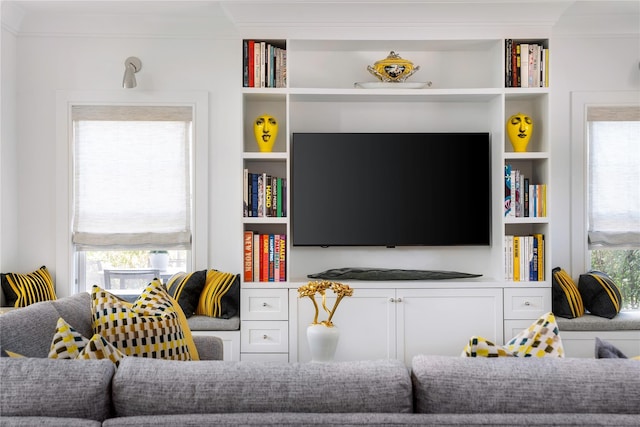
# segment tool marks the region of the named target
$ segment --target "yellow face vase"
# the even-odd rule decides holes
[[[273,116],[267,115],[261,115],[254,120],[254,133],[260,152],[271,152],[276,140],[278,132],[278,122]]]
[[[533,121],[530,116],[521,113],[517,113],[509,118],[506,125],[508,135],[515,152],[525,152],[533,131]]]

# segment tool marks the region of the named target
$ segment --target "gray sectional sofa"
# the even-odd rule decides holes
[[[30,358],[0,358],[0,426],[134,426],[311,425],[361,426],[376,425],[550,425],[583,426],[594,425],[623,426],[640,425],[640,361],[624,359],[577,359],[467,358],[422,355],[414,358],[410,368],[395,360],[322,363],[292,363],[228,362],[217,360],[186,362],[126,357],[117,368],[108,360],[84,361],[47,359],[48,342],[42,351],[35,351],[34,344],[42,345],[54,330],[33,320],[44,316],[36,311],[53,309],[35,305],[0,315],[0,344],[3,349],[21,352],[15,345],[22,339],[22,349],[31,349]],[[57,305],[84,304],[81,296],[58,300]],[[217,355],[206,350],[207,342],[197,342],[201,354]],[[78,316],[66,320],[73,326]]]

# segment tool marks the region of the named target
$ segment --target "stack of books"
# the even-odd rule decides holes
[[[243,40],[243,87],[270,88],[282,88],[286,87],[286,49],[274,45],[268,42],[252,40]]]
[[[519,282],[544,281],[544,234],[535,234],[531,235],[505,235],[505,280]]]
[[[282,234],[262,234],[252,231],[244,231],[244,269],[243,274],[244,282],[282,282],[286,281],[286,272],[287,254],[286,235]]]
[[[547,217],[547,212],[546,210],[547,188],[546,184],[532,184],[528,178],[518,169],[513,168],[511,164],[505,164],[505,189],[504,212],[504,217]]]
[[[287,183],[286,178],[276,177],[270,175],[266,173],[252,173],[244,168],[243,187],[244,217],[287,217],[286,201]]]
[[[530,42],[516,41],[512,39],[505,39],[505,87],[549,87],[549,49],[545,47],[542,42]]]

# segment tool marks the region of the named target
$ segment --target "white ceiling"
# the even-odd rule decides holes
[[[582,25],[587,28],[601,28],[608,26],[614,31],[640,32],[640,1],[636,0],[447,0],[388,0],[384,1],[366,0],[250,0],[196,1],[162,0],[146,1],[108,0],[69,1],[43,0],[38,1],[26,0],[6,1],[2,0],[2,25],[18,33],[49,32],[54,31],[55,22],[59,22],[58,31],[65,27],[67,32],[98,31],[100,26],[92,23],[83,29],[77,22],[105,22],[105,29],[109,20],[117,20],[138,28],[125,31],[130,34],[154,31],[154,29],[171,27],[173,31],[184,31],[186,35],[210,34],[212,23],[219,23],[224,20],[241,32],[248,29],[267,29],[364,26],[385,28],[389,27],[437,25],[526,26],[551,27],[561,22],[572,28]]]

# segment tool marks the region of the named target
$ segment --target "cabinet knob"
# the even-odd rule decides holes
[[[265,302],[263,302],[262,305],[263,307],[267,307],[269,305]]]
[[[396,301],[397,302],[399,303],[402,302],[402,298],[397,298]]]
[[[268,337],[268,335],[264,334],[263,336],[263,340],[266,340]]]
[[[395,299],[393,298],[389,298],[389,302],[390,302],[394,303],[395,301]]]
[[[528,307],[529,306],[532,304],[528,301],[526,301],[525,300],[524,305]]]

